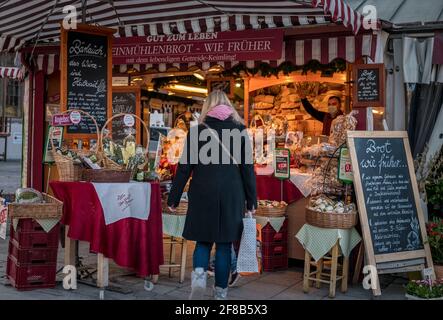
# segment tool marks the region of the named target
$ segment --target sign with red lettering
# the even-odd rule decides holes
[[[66,126],[74,124],[72,122],[69,114],[54,114],[52,118],[52,126]]]
[[[278,29],[252,30],[216,32],[172,34],[166,35],[154,35],[134,37],[124,37],[115,39],[112,50],[113,62],[114,65],[123,64],[138,64],[149,63],[153,64],[164,63],[179,63],[225,61],[268,60],[277,60],[281,58],[283,42],[283,30]]]
[[[274,152],[274,177],[284,180],[285,179],[289,179],[290,177],[290,151],[289,149],[281,148],[276,148]]]

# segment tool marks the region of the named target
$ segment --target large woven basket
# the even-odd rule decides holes
[[[311,225],[318,227],[325,228],[344,229],[348,229],[353,227],[357,224],[358,218],[357,212],[355,211],[347,213],[334,213],[336,212],[329,213],[321,212],[313,210],[306,206],[305,210],[305,214],[306,222]]]
[[[257,210],[256,211],[256,215],[262,216],[273,217],[281,217],[285,215],[287,206],[281,207],[270,207],[258,206]]]
[[[132,170],[125,170],[103,169],[83,169],[83,173],[82,180],[89,182],[108,183],[127,183],[131,181],[132,175]]]
[[[109,124],[112,124],[112,122],[115,118],[122,117],[129,115],[133,116],[136,119],[141,122],[142,125],[145,130],[147,139],[146,140],[146,152],[145,157],[148,158],[148,150],[150,138],[150,134],[148,128],[143,120],[138,116],[134,114],[122,113],[114,115],[108,119],[102,128],[100,136],[100,141],[99,148],[103,162],[104,168],[108,169],[119,170],[126,170],[126,165],[121,165],[112,160],[108,158],[104,151],[103,147],[103,143],[104,135],[106,128]]]
[[[82,177],[83,165],[74,163],[73,159],[63,155],[57,153],[51,135],[50,139],[52,148],[51,150],[58,172],[60,181],[81,181]],[[81,110],[72,109],[62,112],[62,114],[69,113],[73,111],[77,111],[91,118],[96,128],[97,138],[97,147],[99,144],[99,128],[97,123],[94,117],[88,113]],[[95,153],[98,158],[96,151],[92,150],[72,150],[82,156],[89,156]]]
[[[45,193],[41,193],[45,202],[46,203],[17,203],[13,202],[8,205],[8,214],[11,219],[20,218],[46,219],[61,218],[63,206],[63,202]]]

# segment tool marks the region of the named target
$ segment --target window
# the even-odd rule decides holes
[[[13,118],[22,117],[23,105],[23,98],[22,83],[16,80],[8,79],[6,87],[5,107],[6,105],[5,112],[5,116]]]

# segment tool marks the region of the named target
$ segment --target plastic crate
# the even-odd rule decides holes
[[[10,282],[12,286],[19,290],[30,290],[40,288],[50,288],[55,287],[56,283],[56,264],[38,264],[26,266],[18,266],[15,258],[11,256],[8,256],[6,273]]]
[[[288,255],[286,254],[280,254],[278,255],[270,256],[266,256],[262,257],[263,269],[264,271],[269,272],[286,269],[288,268]]]
[[[12,239],[9,243],[9,249],[8,254],[15,258],[18,266],[28,265],[33,264],[50,264],[48,263],[55,264],[57,261],[57,248],[51,248],[47,249],[47,248],[20,249],[17,241]]]
[[[17,240],[19,249],[49,248],[57,248],[59,239],[59,224],[57,224],[52,230],[47,233],[42,229],[42,231],[30,232],[26,232],[14,231],[12,224],[10,228],[11,239]]]
[[[39,232],[43,231],[44,233],[44,229],[41,226],[36,220],[30,218],[27,218],[23,219],[19,219],[19,221],[17,225],[16,232]]]
[[[268,222],[262,229],[262,243],[286,242],[287,242],[288,238],[288,219],[286,218],[279,232],[276,232],[272,226]]]
[[[278,255],[287,254],[288,249],[287,242],[276,242],[269,244],[263,243],[261,244],[262,252],[262,256],[270,257],[271,256]]]

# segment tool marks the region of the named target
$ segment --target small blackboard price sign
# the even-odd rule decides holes
[[[111,104],[112,55],[112,35],[115,31],[112,29],[86,25],[78,24],[76,30],[67,30],[61,27],[61,111],[75,109],[85,111],[95,118],[100,130],[110,116]],[[88,119],[77,126],[67,126],[67,137],[71,135],[76,137],[96,135],[96,129],[91,119]]]
[[[121,114],[119,113],[133,114],[141,116],[140,105],[140,101],[141,97],[139,88],[124,86],[126,87],[113,87],[112,94],[112,115]],[[118,117],[112,120],[112,137],[114,142],[122,142],[127,135],[125,131],[126,126],[125,126],[123,117]],[[135,126],[136,132],[140,132],[140,125],[137,120]],[[140,134],[135,134],[138,144],[140,139]]]
[[[353,66],[353,77],[354,81],[353,86],[353,105],[356,107],[377,107],[384,106],[384,64],[358,64]]]
[[[404,272],[424,269],[425,265],[433,266],[427,239],[424,219],[420,204],[417,184],[408,139],[406,132],[364,131],[348,131],[348,145],[350,150],[354,180],[359,212],[367,258],[370,265],[376,266],[378,273]],[[379,285],[374,294],[380,294]]]

